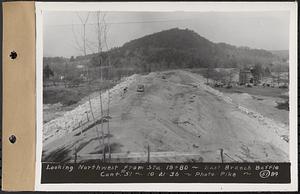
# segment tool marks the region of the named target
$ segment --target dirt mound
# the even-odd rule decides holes
[[[288,161],[288,143],[279,135],[286,129],[280,126],[261,116],[257,113],[234,103],[231,98],[205,84],[205,78],[192,73],[178,70],[165,72],[153,73],[143,76],[133,75],[118,85],[111,90],[110,125],[110,139],[111,145],[119,145],[113,150],[116,157],[123,153],[127,153],[133,157],[141,157],[129,161],[140,161],[143,155],[150,148],[151,152],[157,153],[156,161],[167,162],[177,157],[178,162],[187,160],[183,153],[189,153],[204,162],[221,162],[220,150],[223,150],[225,162],[256,162]],[[59,149],[67,148],[71,145],[81,149],[75,152],[85,160],[97,157],[106,148],[97,142],[95,125],[74,138],[78,131],[76,127],[78,121],[73,121],[79,118],[83,120],[88,116],[88,104],[86,103],[52,122],[51,127],[47,125],[48,132],[45,136],[53,135],[52,139],[44,146],[45,156]],[[99,95],[91,100],[97,116],[101,114],[96,109],[99,105]],[[144,92],[137,92],[137,87],[140,83],[145,86]],[[162,157],[160,152],[169,153],[170,157]],[[122,93],[124,87],[128,88],[126,93]],[[53,134],[54,129],[59,130]],[[65,127],[64,122],[68,123]]]
[[[240,96],[238,97],[245,99],[252,99],[252,96],[247,93],[242,93],[238,95]]]

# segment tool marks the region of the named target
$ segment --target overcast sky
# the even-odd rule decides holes
[[[109,48],[114,47],[121,46],[128,41],[142,37],[146,35],[176,27],[184,29],[187,28],[196,32],[200,35],[214,42],[224,42],[232,45],[271,50],[288,50],[289,46],[289,12],[196,12],[106,12],[106,22],[109,23],[108,40]],[[82,28],[78,15],[84,18],[88,12],[52,12],[44,12],[43,38],[44,50],[44,56],[62,56],[66,57],[82,55],[82,51],[77,49],[74,36],[80,36]],[[96,43],[96,13],[90,12],[86,33],[88,39],[91,44]],[[96,52],[95,48],[89,48],[88,53]]]

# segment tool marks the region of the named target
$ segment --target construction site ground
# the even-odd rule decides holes
[[[276,103],[277,97],[264,96],[262,100],[256,95],[250,95],[246,93],[223,93],[205,84],[207,79],[197,74],[181,70],[174,70],[163,72],[153,72],[147,75],[133,75],[124,79],[110,90],[110,103],[109,116],[107,116],[108,91],[102,93],[102,97],[104,112],[101,117],[99,92],[93,93],[90,98],[95,120],[91,114],[87,97],[77,106],[70,110],[62,112],[57,116],[45,123],[43,127],[43,161],[72,162],[76,157],[76,161],[82,161],[102,159],[103,150],[108,151],[108,147],[103,145],[102,133],[106,144],[109,140],[113,162],[146,162],[150,150],[150,162],[281,162],[289,162],[289,138],[288,111],[276,109]],[[142,83],[145,87],[144,92],[137,92],[137,86]],[[110,134],[106,131],[109,120]],[[103,125],[103,133],[100,129]]]

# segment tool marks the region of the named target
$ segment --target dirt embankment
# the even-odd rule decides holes
[[[225,162],[241,162],[245,161],[252,162],[256,161],[263,162],[267,161],[271,162],[288,161],[288,142],[281,136],[288,133],[288,128],[254,111],[235,103],[231,98],[205,84],[206,80],[201,76],[185,71],[176,70],[167,72],[153,73],[144,76],[138,75],[131,76],[111,90],[110,117],[109,121],[110,129],[110,136],[104,129],[104,140],[110,139],[112,153],[117,154],[134,155],[137,161],[149,148],[154,157],[150,161],[170,162],[194,161],[213,162],[220,162],[222,157]],[[49,122],[44,125],[44,146],[43,161],[57,161],[70,160],[75,153],[83,159],[95,158],[107,148],[103,146],[97,137],[97,127],[100,128],[101,124],[90,125],[87,121],[89,114],[88,101],[86,103],[66,113],[62,116]],[[99,118],[100,112],[99,96],[95,96],[92,100],[93,109],[97,118]],[[145,85],[145,92],[136,92],[138,83]],[[107,92],[102,101],[107,104]],[[166,157],[162,157],[160,153],[166,153]],[[127,92],[123,93],[125,87],[128,87]],[[223,156],[219,153],[223,149]]]

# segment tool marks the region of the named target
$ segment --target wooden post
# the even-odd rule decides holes
[[[108,135],[108,141],[107,139],[108,143],[108,151],[109,157],[108,155],[109,158],[108,159],[110,163],[111,159],[111,154],[110,139],[110,135],[109,120],[109,115],[107,119],[108,119],[107,126],[108,124],[108,132],[107,137]]]
[[[104,132],[102,129],[102,140],[103,148],[102,153],[103,151],[102,155],[103,153],[103,159],[102,159],[104,163],[105,161],[105,147],[106,149],[105,138]]]
[[[79,124],[80,132],[82,137],[83,130],[81,126],[82,126],[82,121],[80,121]]]
[[[108,144],[104,143],[103,152],[103,162],[106,162],[106,149],[107,145]]]
[[[86,112],[87,120],[89,123],[89,119],[88,112]]]
[[[220,152],[221,158],[221,162],[224,163],[223,154],[223,149],[221,147]]]
[[[147,149],[148,154],[147,161],[149,164],[150,160],[150,148],[149,143]]]
[[[77,162],[77,152],[75,152],[75,156],[74,161],[75,165]]]
[[[77,161],[77,156],[76,143],[74,145],[74,162],[76,165]]]

